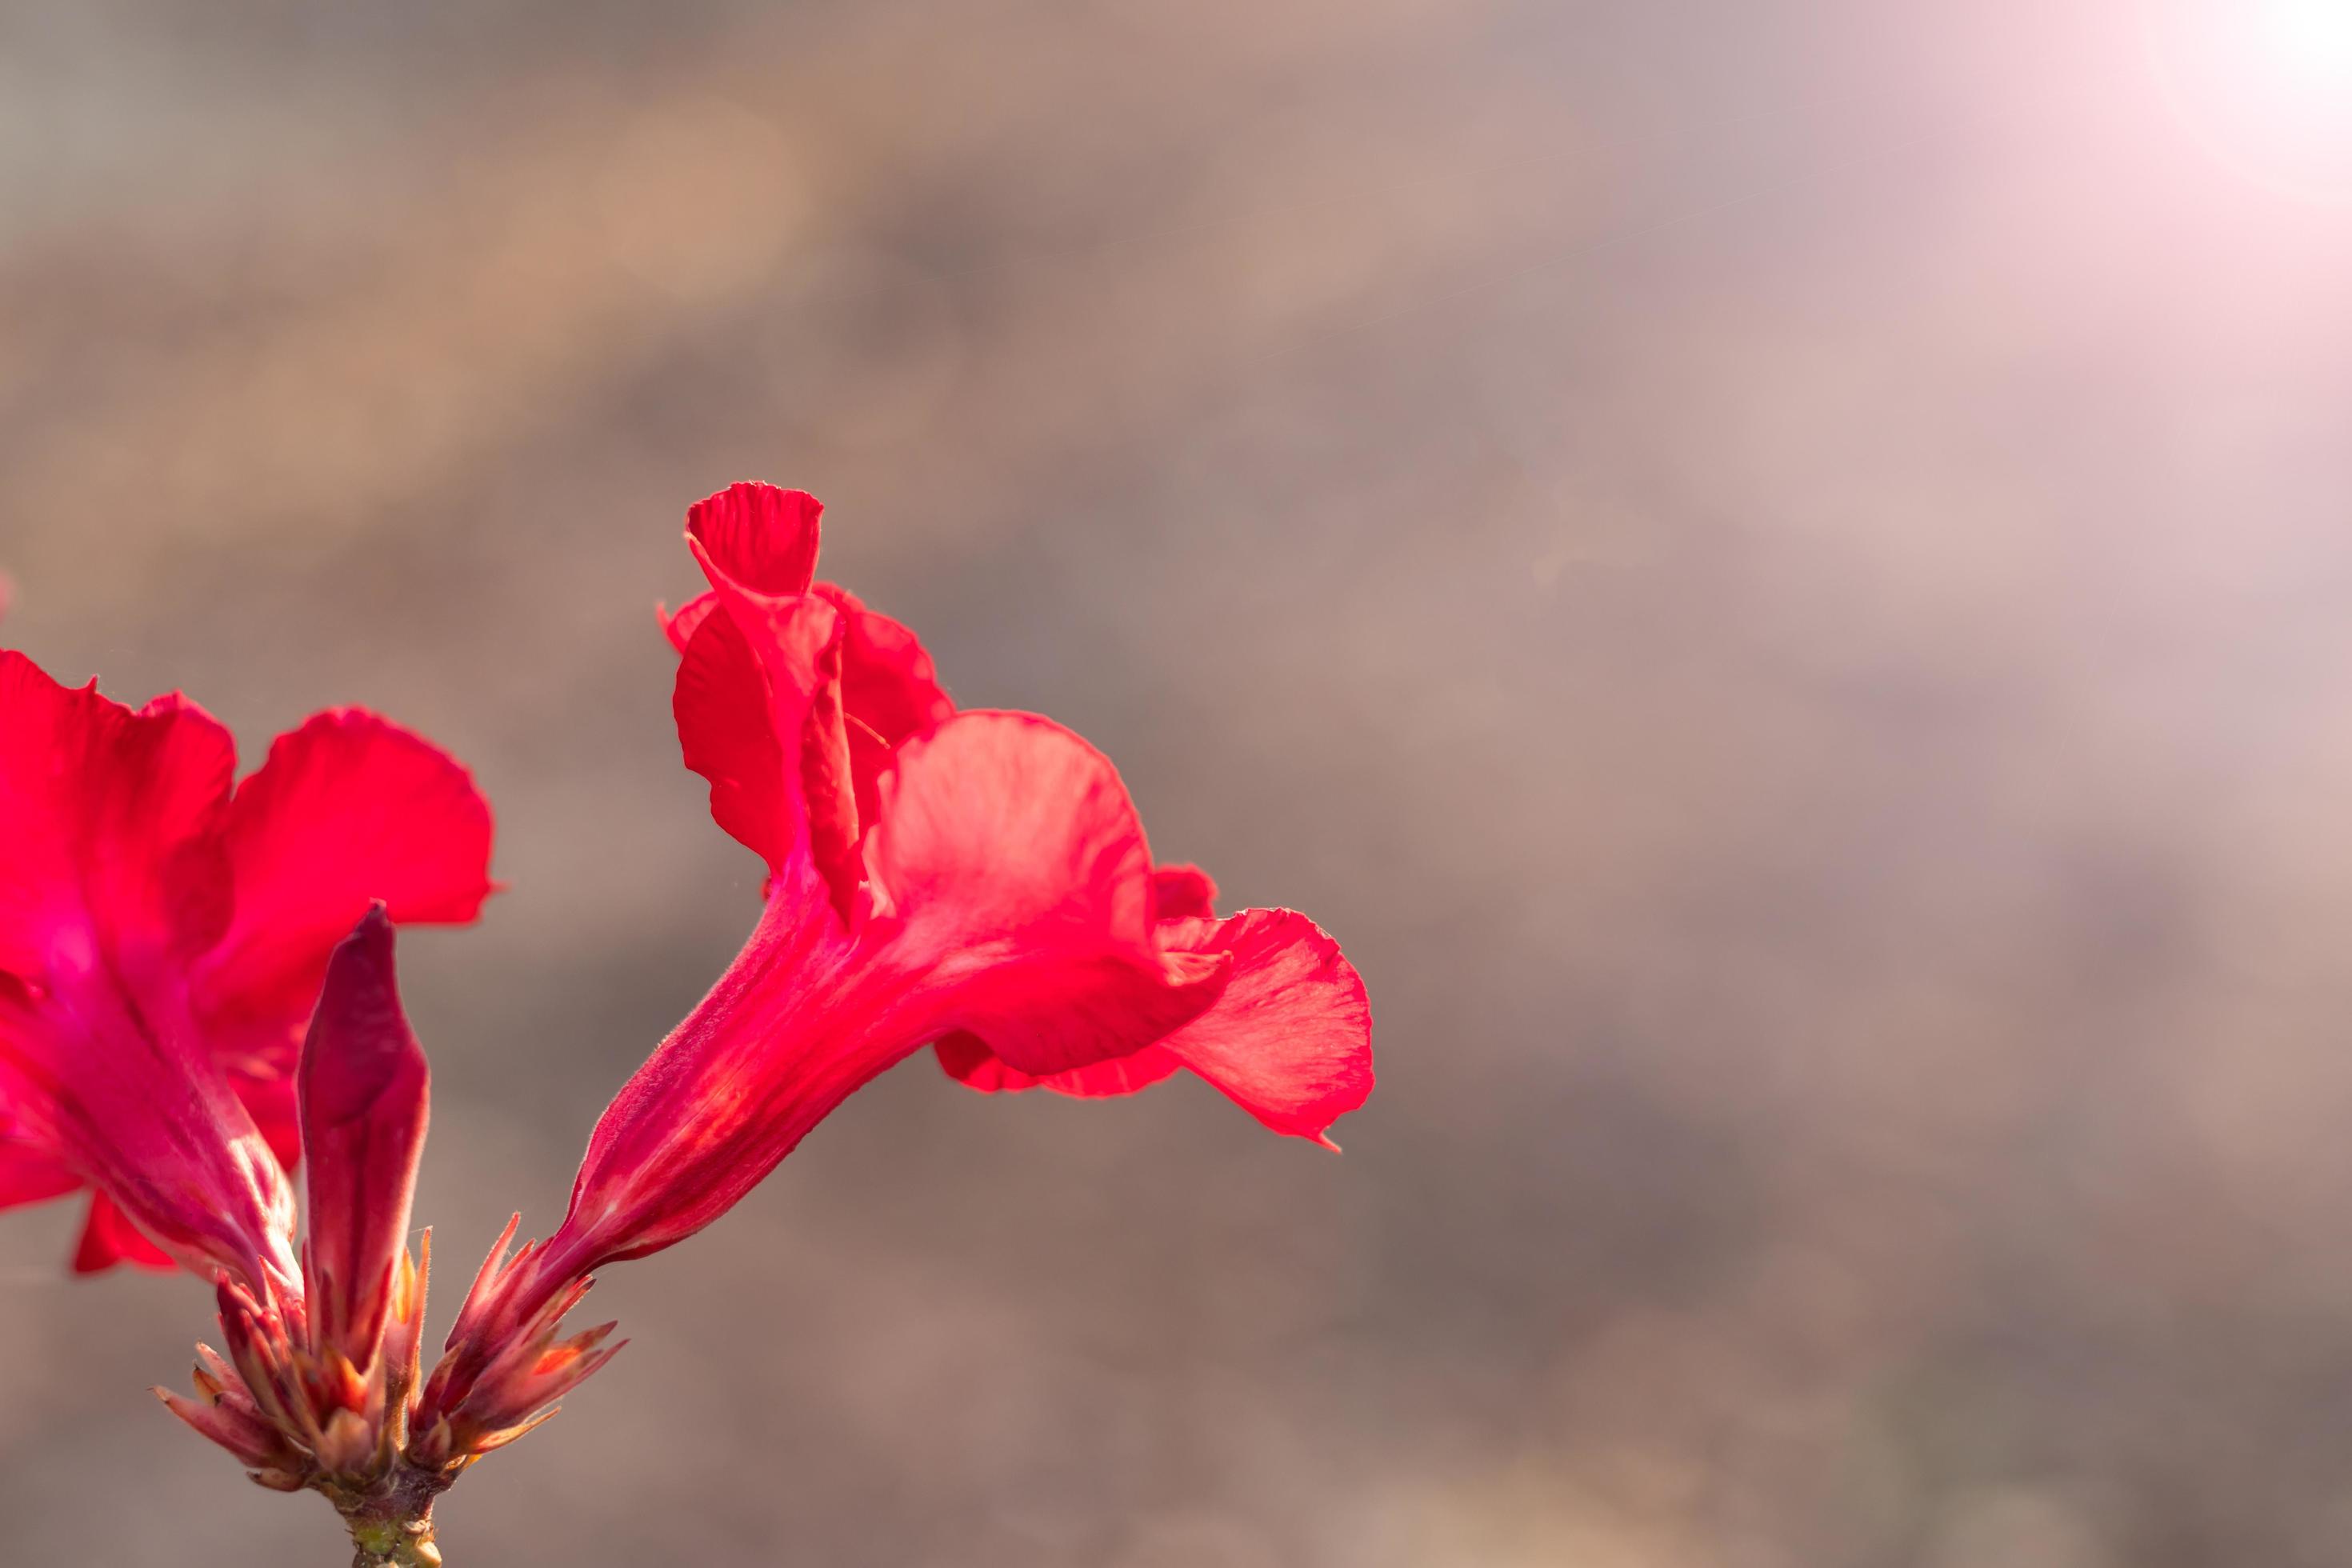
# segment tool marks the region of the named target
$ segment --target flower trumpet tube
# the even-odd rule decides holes
[[[680,658],[673,703],[686,764],[709,781],[713,817],[766,861],[764,909],[745,947],[702,1002],[622,1089],[594,1129],[561,1226],[509,1258],[512,1225],[487,1261],[419,1402],[416,1440],[426,1458],[451,1462],[510,1436],[603,1363],[602,1330],[565,1339],[559,1325],[599,1267],[673,1246],[725,1214],[852,1092],[907,1056],[932,1045],[948,1072],[976,1089],[1116,1095],[1190,1069],[1276,1131],[1327,1143],[1329,1124],[1364,1101],[1372,1083],[1366,992],[1334,941],[1304,915],[1272,909],[1215,918],[1213,883],[1192,867],[1155,867],[1134,806],[1110,762],[1067,730],[1034,714],[955,710],[913,634],[814,575],[821,508],[803,493],[740,484],[692,508],[686,535],[709,588],[666,623]]]

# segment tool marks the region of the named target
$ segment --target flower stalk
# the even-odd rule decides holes
[[[352,1568],[441,1568],[444,1559],[436,1541],[432,1510],[436,1499],[454,1481],[456,1470],[433,1471],[402,1463],[366,1492],[352,1492],[330,1486],[320,1488],[343,1516],[353,1542]]]

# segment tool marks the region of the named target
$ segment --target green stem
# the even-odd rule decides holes
[[[354,1547],[352,1568],[440,1568],[444,1559],[436,1542],[432,1509],[436,1498],[453,1478],[446,1474],[420,1471],[402,1466],[376,1490],[361,1497],[329,1492],[350,1529]]]
[[[421,1516],[400,1521],[352,1518],[348,1521],[355,1548],[352,1568],[441,1568],[444,1559],[436,1543],[429,1503]]]

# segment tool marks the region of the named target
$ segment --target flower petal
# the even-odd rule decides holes
[[[1213,915],[1217,889],[1213,879],[1196,865],[1171,863],[1160,865],[1153,872],[1152,892],[1153,918],[1157,921]]]
[[[1011,1068],[1042,1078],[1129,1054],[1200,1013],[1222,986],[1225,962],[1219,954],[1162,953],[1152,938],[1150,856],[1132,805],[1110,762],[1069,731],[1033,714],[968,710],[902,749],[897,768],[882,781],[882,811],[870,841],[869,864],[902,928],[896,941],[933,965],[942,1021],[979,1036]]]
[[[939,682],[934,663],[911,629],[891,617],[873,610],[847,591],[830,583],[818,583],[812,593],[834,605],[845,621],[844,695],[847,711],[885,745],[892,747],[947,719],[955,707]]]
[[[1075,1097],[1097,1098],[1132,1093],[1169,1077],[1185,1064],[1160,1045],[1146,1045],[1132,1053],[1057,1073],[1038,1075],[1022,1072],[1001,1060],[977,1035],[959,1030],[936,1042],[935,1052],[943,1069],[961,1083],[981,1092],[1010,1092],[1039,1088]],[[1215,897],[1215,884],[1198,866],[1171,862],[1156,867],[1151,873],[1151,906],[1155,923],[1211,915]]]
[[[709,591],[664,621],[665,633],[684,656],[673,703],[688,768],[711,780],[713,817],[777,871],[788,862],[798,835],[789,785],[798,784],[803,804],[814,810],[811,844],[845,913],[856,873],[849,840],[877,811],[876,781],[898,743],[953,713],[927,655],[910,630],[831,584],[815,584],[812,595],[833,608],[837,618],[831,628],[799,599],[764,597],[730,583],[729,592]],[[794,776],[787,779],[779,733],[799,734]],[[853,795],[839,795],[844,747]],[[719,626],[698,650],[694,639],[715,617]],[[716,614],[731,601],[734,614]],[[725,578],[713,560],[714,581]]]
[[[1131,1092],[1188,1067],[1276,1131],[1328,1143],[1323,1133],[1339,1117],[1361,1106],[1372,1088],[1368,1005],[1360,978],[1331,938],[1306,917],[1287,910],[1252,910],[1226,921],[1180,916],[1160,927],[1163,943],[1174,951],[1230,955],[1233,971],[1217,1000],[1198,1017],[1131,1054],[1057,1074],[1028,1074],[1002,1061],[981,1037],[964,1032],[939,1040],[936,1050],[944,1069],[969,1087],[987,1093],[1040,1088],[1089,1098]],[[1195,890],[1188,879],[1174,879],[1181,898]],[[1191,868],[1161,868],[1157,879]]]
[[[234,743],[219,723],[175,693],[134,712],[87,686],[69,689],[55,682],[21,653],[0,649],[0,970],[39,984],[58,969],[86,973],[106,955],[143,966],[215,942],[230,911],[218,835],[234,767]]]
[[[196,965],[198,1018],[229,1064],[265,1079],[286,1075],[334,947],[375,901],[403,924],[472,921],[492,887],[488,876],[492,831],[490,809],[466,768],[432,742],[372,712],[344,709],[320,712],[274,742],[265,764],[239,786],[228,815],[227,850],[236,882],[236,916],[221,944]]]
[[[825,882],[837,912],[848,919],[859,879],[856,853],[858,823],[841,686],[844,622],[831,603],[804,593],[771,594],[733,577],[697,535],[689,541],[709,580],[719,608],[705,616],[689,639],[672,700],[688,767],[712,779],[712,813],[730,833],[762,854],[774,879],[793,873],[803,852]],[[754,557],[752,566],[772,571],[772,563]],[[753,553],[738,539],[738,553]]]
[[[299,1166],[302,1149],[294,1081],[289,1066],[274,1059],[265,1062],[247,1057],[245,1063],[260,1070],[250,1072],[231,1068],[229,1083],[272,1152],[289,1172]]]
[[[94,1184],[110,1203],[95,1210],[83,1249],[86,1265],[146,1253],[105,1208],[118,1205],[141,1232],[189,1268],[205,1275],[225,1268],[251,1281],[271,1273],[291,1281],[294,1203],[282,1169],[187,1017],[184,1003],[171,984],[157,982],[134,996],[108,983],[71,984],[36,1008],[0,1007],[0,1091],[21,1142]]]
[[[282,1174],[193,1023],[186,986],[186,956],[217,941],[231,914],[223,824],[235,755],[226,731],[183,698],[161,698],[134,713],[95,691],[60,688],[19,654],[0,653],[0,1097],[16,1136],[96,1184],[150,1237],[192,1268],[291,1274],[292,1202]],[[110,1220],[100,1218],[91,1247],[115,1250]]]
[[[681,659],[672,699],[685,765],[709,782],[712,816],[723,829],[761,856],[772,876],[782,874],[807,843],[798,745],[822,677],[819,667],[838,629],[832,609],[813,600],[801,600],[772,621],[762,618],[754,635],[733,614],[711,614],[698,624]],[[779,739],[779,724],[795,742],[790,754]]]
[[[80,1178],[67,1166],[33,1143],[0,1134],[0,1210],[47,1201],[72,1192],[81,1184]]]
[[[666,637],[680,654],[685,652],[694,632],[707,616],[716,609],[719,600],[714,593],[706,591],[686,604],[673,616],[663,605],[656,604],[656,614]]]
[[[812,591],[834,605],[843,620],[842,699],[848,723],[847,736],[859,823],[869,827],[878,813],[877,776],[888,766],[898,745],[951,717],[955,707],[938,681],[932,660],[911,630],[892,618],[871,610],[846,591],[830,584],[817,584]]]
[[[308,1154],[310,1323],[314,1347],[336,1349],[357,1369],[372,1365],[381,1343],[394,1274],[404,1251],[416,1172],[426,1131],[429,1079],[427,1061],[408,1025],[397,992],[393,927],[379,904],[334,951],[303,1049],[298,1080],[303,1145]]]
[[[822,503],[809,494],[757,482],[740,482],[695,503],[688,512],[687,533],[702,559],[743,588],[772,596],[800,595],[810,589],[819,547]]]
[[[86,1222],[72,1261],[73,1272],[87,1275],[104,1271],[121,1262],[153,1270],[170,1270],[176,1267],[173,1258],[143,1235],[103,1192],[93,1194]]]
[[[1132,1093],[1171,1076],[1184,1065],[1158,1044],[1145,1046],[1130,1054],[1049,1075],[1029,1075],[1005,1065],[978,1036],[960,1030],[937,1041],[936,1053],[943,1068],[965,1086],[982,1092],[1011,1092],[1040,1088],[1076,1098],[1101,1098]]]
[[[1373,1086],[1369,1003],[1360,977],[1332,938],[1305,916],[1290,910],[1253,910],[1223,921],[1188,920],[1162,928],[1163,942],[1173,950],[1231,954],[1233,971],[1224,990],[1205,1012],[1161,1039],[1160,1046],[1274,1131],[1321,1142],[1331,1122],[1363,1105]]]

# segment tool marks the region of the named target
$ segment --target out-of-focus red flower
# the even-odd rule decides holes
[[[601,1264],[649,1254],[695,1233],[736,1203],[845,1096],[908,1054],[934,1042],[949,1072],[982,1090],[1042,1087],[1080,1096],[1129,1092],[1185,1068],[1206,1079],[1274,1131],[1324,1142],[1329,1124],[1363,1102],[1372,1084],[1366,993],[1334,941],[1302,914],[1265,909],[1215,918],[1213,883],[1192,867],[1155,867],[1132,804],[1110,762],[1067,730],[1034,714],[954,710],[913,634],[830,584],[814,584],[820,505],[803,493],[740,484],[691,509],[687,539],[710,585],[666,624],[681,658],[673,703],[687,765],[709,780],[714,818],[766,861],[765,909],[747,945],[706,998],[622,1089],[595,1128],[561,1228],[508,1259],[512,1226],[485,1266],[418,1409],[419,1443],[452,1455],[517,1425],[565,1386],[592,1370],[596,1343],[558,1340],[559,1321]]]
[[[87,1272],[122,1259],[231,1273],[255,1291],[292,1279],[290,1169],[301,1148],[291,1079],[301,1037],[332,948],[375,899],[405,921],[469,921],[488,890],[489,811],[465,769],[432,744],[373,714],[351,709],[321,712],[275,742],[263,766],[234,788],[234,742],[221,724],[177,693],[132,710],[88,687],[62,688],[20,653],[0,649],[0,1208],[96,1188],[75,1266]]]

